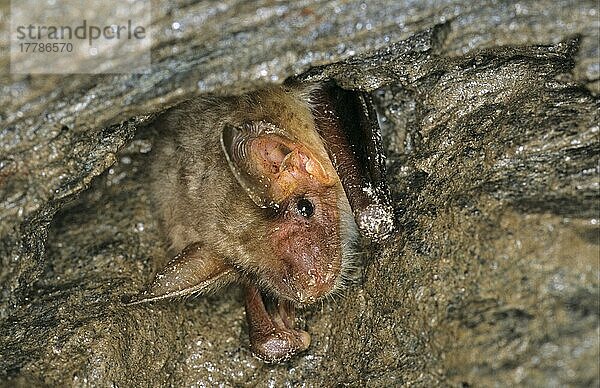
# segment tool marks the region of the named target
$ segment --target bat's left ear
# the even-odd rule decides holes
[[[207,247],[199,243],[192,243],[170,261],[164,269],[157,274],[151,286],[141,294],[123,301],[127,304],[137,304],[175,297],[180,297],[194,294],[207,293],[233,281],[237,276],[233,268]]]
[[[221,144],[231,170],[237,180],[257,206],[264,208],[270,207],[276,209],[286,200],[308,183],[330,186],[335,183],[334,177],[327,173],[323,165],[313,152],[299,142],[289,138],[279,129],[269,123],[259,122],[249,123],[240,127],[225,126],[222,133]]]

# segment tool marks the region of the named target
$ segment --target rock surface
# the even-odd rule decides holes
[[[152,72],[140,75],[14,76],[5,72],[0,77],[0,286],[0,377],[6,385],[232,386],[243,385],[306,386],[491,385],[598,386],[599,257],[598,98],[598,10],[596,2],[469,3],[464,1],[398,2],[305,2],[286,5],[263,3],[182,1],[154,5],[155,37]],[[363,245],[361,280],[341,298],[306,310],[299,314],[314,338],[309,351],[281,366],[264,365],[249,354],[241,295],[233,288],[213,296],[132,307],[123,306],[120,297],[140,291],[164,261],[164,252],[148,199],[146,167],[157,135],[144,127],[156,113],[192,95],[210,92],[237,93],[307,71],[306,78],[331,77],[344,86],[374,93],[388,154],[388,172],[400,230],[380,246]],[[7,36],[1,35],[0,66],[8,70]],[[8,5],[0,4],[0,23],[8,24]]]

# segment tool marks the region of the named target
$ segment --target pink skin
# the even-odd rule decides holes
[[[301,304],[311,303],[326,295],[333,287],[341,266],[341,256],[338,247],[333,244],[323,244],[323,236],[327,236],[333,241],[339,240],[339,231],[331,225],[337,225],[339,216],[335,206],[337,199],[333,189],[325,189],[320,194],[311,192],[302,197],[311,200],[314,205],[314,213],[310,218],[306,218],[299,214],[293,202],[273,224],[271,237],[274,242],[275,255],[281,259],[285,266],[285,275],[281,280],[273,279],[278,292],[282,296]]]

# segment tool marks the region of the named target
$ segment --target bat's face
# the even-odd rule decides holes
[[[250,260],[244,269],[256,276],[259,284],[277,296],[301,304],[311,303],[331,292],[339,282],[345,253],[352,243],[348,223],[353,223],[350,209],[339,179],[328,158],[300,140],[291,138],[289,132],[266,122],[254,122],[239,128],[229,128],[224,131],[223,146],[232,171],[240,184],[256,206],[264,208],[266,230],[257,232],[255,238],[260,241],[258,250],[249,255]]]
[[[343,246],[349,242],[344,243],[340,224],[343,210],[338,208],[338,204],[343,200],[337,186],[328,187],[315,183],[296,191],[283,206],[281,210],[270,223],[269,232],[266,243],[270,245],[276,259],[271,267],[263,273],[263,278],[277,294],[298,303],[311,303],[332,291],[338,282],[343,258]]]

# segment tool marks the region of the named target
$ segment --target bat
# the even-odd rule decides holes
[[[163,137],[156,148],[151,174],[153,178],[151,188],[161,229],[165,235],[171,260],[157,275],[147,290],[130,303],[135,304],[214,291],[230,283],[240,284],[245,290],[245,307],[249,330],[250,346],[253,354],[266,362],[281,362],[310,347],[310,334],[295,327],[295,308],[309,305],[343,289],[351,277],[358,234],[379,241],[390,235],[394,230],[393,213],[385,180],[384,161],[375,112],[367,94],[340,89],[332,83],[290,83],[235,96],[194,98],[168,110],[154,124]]]

